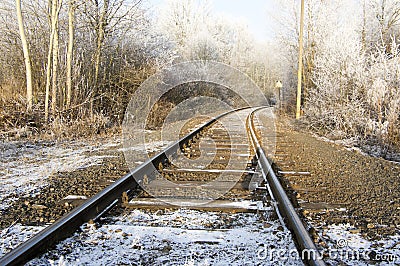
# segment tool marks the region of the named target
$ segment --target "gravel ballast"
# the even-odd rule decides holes
[[[289,190],[293,191],[298,204],[304,209],[303,213],[314,225],[349,224],[353,227],[353,231],[361,234],[370,239],[377,239],[400,233],[400,164],[369,156],[362,153],[355,149],[351,149],[313,136],[309,133],[294,129],[287,120],[285,123],[278,123],[277,140],[277,149],[275,159],[277,168],[284,173],[292,171],[309,173],[311,174],[285,174],[281,175]]]

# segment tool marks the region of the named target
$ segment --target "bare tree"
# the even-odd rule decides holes
[[[67,57],[67,79],[66,83],[67,87],[66,105],[66,109],[70,107],[71,100],[72,86],[72,71],[74,43],[74,31],[75,9],[75,0],[69,0],[68,15],[68,32],[69,40],[68,38]]]
[[[58,84],[57,80],[58,70],[59,43],[59,34],[58,30],[59,24],[59,13],[61,8],[62,0],[52,0],[52,14],[51,18],[52,22],[52,26],[54,26],[53,44],[52,55],[52,90],[51,107],[52,115],[54,116],[56,112],[57,106],[57,94]]]
[[[198,41],[203,42],[203,45],[199,44],[200,46],[204,46],[204,42],[201,40],[194,40],[196,39],[200,39],[205,37],[209,39],[206,35],[210,34],[209,33],[207,24],[212,20],[210,12],[210,2],[208,1],[180,0],[167,0],[166,7],[161,14],[159,21],[159,26],[164,34],[165,34],[176,43],[180,51],[183,55],[194,47],[190,47]],[[192,41],[193,39],[193,43],[189,43]],[[203,50],[199,46],[200,50]],[[204,36],[197,36],[202,35]]]
[[[386,53],[391,53],[392,47],[392,38],[399,36],[399,28],[398,28],[400,21],[400,5],[399,1],[387,0],[382,0],[381,5],[381,12],[378,16],[379,21],[381,28],[381,37],[382,43],[386,48]]]
[[[398,1],[388,0],[378,0],[380,1],[375,1],[376,3],[372,4],[378,9],[377,12],[376,16],[378,20],[380,25],[381,37],[383,42],[388,41],[390,42],[390,38],[387,36],[391,31],[395,25],[397,25],[400,21],[400,4]]]
[[[108,16],[110,0],[104,0],[102,10],[101,8],[101,13],[99,18],[97,28],[97,38],[95,56],[95,67],[94,82],[96,88],[98,81],[100,64],[101,56],[102,49],[106,31],[106,26],[108,18],[106,17]]]
[[[110,43],[116,44],[121,42],[115,39],[116,36],[123,36],[127,32],[139,27],[131,23],[137,19],[136,12],[141,4],[141,0],[135,0],[131,1],[125,0],[93,0],[91,1],[85,1],[83,5],[87,26],[95,41],[90,48],[92,55],[90,69],[88,72],[88,95],[87,99],[90,103],[90,112],[92,117],[95,98],[100,95],[104,86],[104,82],[111,77],[108,71],[112,69],[111,61],[107,59],[115,58],[115,56],[109,53],[118,51],[113,49],[119,47],[105,46]],[[115,64],[115,60],[112,64]]]
[[[49,112],[49,98],[51,81],[52,63],[53,48],[57,25],[56,26],[57,20],[55,19],[58,15],[57,14],[60,10],[61,9],[57,9],[57,0],[49,0],[50,17],[51,31],[49,41],[48,53],[47,57],[46,76],[45,100],[45,118],[46,122],[48,120]],[[56,96],[56,92],[52,91],[52,98]],[[55,106],[53,106],[53,99],[52,101],[52,109],[55,109]]]
[[[27,110],[30,111],[32,110],[33,100],[33,95],[32,74],[31,63],[29,49],[27,39],[25,33],[21,7],[21,0],[16,0],[16,9],[19,28],[20,36],[22,44],[25,65],[26,71],[26,83],[27,91],[26,89],[27,106]]]

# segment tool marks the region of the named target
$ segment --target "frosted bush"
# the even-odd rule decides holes
[[[359,30],[362,22],[359,16],[344,16],[348,11],[344,2],[332,1],[325,5],[325,10],[321,9],[327,15],[321,14],[313,18],[313,35],[315,45],[313,62],[314,66],[311,72],[313,85],[308,89],[304,108],[307,120],[312,128],[333,138],[343,138],[372,139],[385,146],[399,143],[400,113],[400,48],[392,38],[392,44],[376,46],[372,49],[366,50],[363,44],[363,36]]]
[[[367,101],[378,110],[380,111],[381,106],[385,96],[387,92],[387,82],[381,78],[379,77],[373,81],[372,87],[369,88],[367,92]]]

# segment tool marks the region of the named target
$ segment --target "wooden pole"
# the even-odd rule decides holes
[[[298,72],[298,84],[297,89],[296,110],[296,119],[299,119],[301,115],[300,110],[301,104],[301,100],[302,86],[301,88],[302,80],[302,67],[303,47],[303,37],[304,17],[304,0],[301,0],[301,4],[300,25],[299,46]]]

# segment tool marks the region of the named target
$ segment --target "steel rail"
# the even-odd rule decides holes
[[[258,159],[258,163],[263,170],[264,173],[267,173],[264,178],[271,188],[274,198],[277,199],[279,212],[285,217],[288,226],[295,236],[298,245],[299,253],[303,261],[313,266],[324,266],[326,265],[322,258],[322,257],[297,213],[285,192],[273,170],[257,137],[256,130],[254,123],[254,114],[258,111],[266,107],[261,107],[252,111],[247,120],[247,124],[251,139]]]
[[[221,118],[227,115],[251,107],[245,107],[226,112],[211,119],[203,124],[195,130],[168,146],[165,150],[150,158],[145,162],[101,191],[67,214],[58,220],[53,224],[47,227],[30,239],[0,258],[0,265],[20,265],[36,257],[47,249],[51,247],[56,243],[66,238],[78,229],[83,223],[97,219],[117,204],[123,192],[138,188],[145,175],[151,180],[156,177],[152,175],[160,164],[167,162],[169,157],[174,155],[192,138]]]

